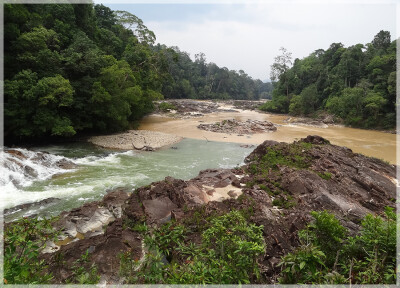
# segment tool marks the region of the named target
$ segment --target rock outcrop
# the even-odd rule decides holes
[[[196,127],[203,130],[221,133],[249,134],[261,133],[268,132],[273,132],[277,130],[276,126],[272,123],[267,121],[252,120],[248,119],[247,121],[239,121],[235,119],[229,119],[225,120],[211,124],[201,124]]]
[[[101,147],[112,149],[131,150],[149,151],[153,151],[161,148],[167,146],[177,143],[184,138],[178,136],[159,132],[143,130],[129,130],[125,132],[108,135],[96,136],[89,137],[86,141]]]
[[[4,209],[4,216],[7,216],[17,212],[24,211],[41,207],[42,206],[49,206],[59,202],[61,199],[53,197],[51,197],[39,201],[21,204],[13,207],[11,208]],[[35,214],[31,215],[29,217],[33,217],[37,215]]]
[[[246,159],[246,165],[233,169],[211,169],[202,171],[196,178],[186,181],[168,177],[161,181],[137,189],[131,193],[119,190],[107,194],[102,201],[89,203],[80,208],[61,214],[56,226],[63,232],[65,242],[55,248],[53,253],[42,254],[54,276],[54,283],[63,283],[70,277],[72,265],[85,251],[89,251],[91,262],[97,266],[103,282],[110,283],[122,283],[118,275],[120,253],[130,253],[133,259],[142,259],[146,250],[143,244],[143,236],[134,228],[136,224],[144,223],[152,229],[172,219],[190,227],[190,242],[199,243],[201,236],[196,230],[197,222],[203,223],[211,215],[221,215],[235,209],[248,214],[249,221],[258,225],[263,225],[263,233],[266,246],[266,251],[259,264],[266,283],[273,283],[280,257],[291,251],[300,244],[296,233],[310,221],[310,211],[326,209],[334,213],[344,226],[353,234],[359,230],[361,219],[368,213],[379,214],[383,212],[385,205],[393,207],[396,194],[395,166],[354,153],[350,149],[329,144],[327,140],[317,136],[311,136],[291,144],[267,141],[257,147]],[[57,261],[61,254],[65,262],[62,266]]]
[[[185,99],[181,99],[177,100],[164,100],[158,103],[156,107],[156,112],[163,113],[167,112],[176,116],[185,118],[188,117],[197,117],[201,116],[218,111],[220,105],[215,102],[207,101],[200,101]],[[160,103],[168,103],[171,108],[166,110],[160,109]]]

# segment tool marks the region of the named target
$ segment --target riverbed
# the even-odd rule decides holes
[[[325,125],[321,127],[303,124],[291,124],[284,121],[289,117],[286,115],[280,115],[264,113],[248,110],[239,110],[236,112],[218,112],[209,114],[199,117],[194,117],[186,119],[180,119],[158,115],[151,115],[144,118],[139,129],[168,133],[187,138],[196,139],[206,139],[212,141],[238,143],[243,143],[256,145],[260,144],[266,140],[273,140],[281,142],[292,142],[304,138],[309,135],[318,135],[328,139],[333,145],[345,146],[357,153],[361,153],[368,156],[382,159],[392,164],[396,164],[396,135],[379,131],[358,129],[336,125]],[[275,124],[278,128],[276,132],[272,132],[248,135],[242,135],[222,133],[217,133],[198,129],[197,126],[202,123],[212,123],[228,119],[234,119],[240,121],[245,121],[248,119],[269,121]]]
[[[63,211],[78,207],[87,202],[99,200],[109,191],[121,187],[130,193],[136,188],[161,180],[168,176],[186,180],[197,176],[199,171],[209,168],[231,168],[242,165],[245,157],[259,144],[266,140],[272,140],[284,142],[292,142],[310,135],[318,135],[327,139],[333,144],[348,147],[355,152],[382,159],[391,163],[396,164],[396,135],[377,131],[364,130],[338,126],[315,126],[300,124],[291,124],[286,121],[289,116],[263,113],[247,110],[236,110],[230,107],[224,111],[218,111],[200,116],[182,119],[155,114],[145,117],[141,123],[139,129],[166,133],[182,137],[182,141],[152,152],[106,149],[86,143],[80,143],[35,147],[32,151],[45,151],[57,159],[63,157],[78,165],[76,169],[65,170],[54,167],[33,167],[38,177],[27,176],[18,166],[14,171],[9,170],[6,165],[1,165],[0,186],[0,209],[14,207],[21,204],[38,201],[52,197],[60,198],[57,202],[4,216],[5,220],[10,221],[19,217],[34,214],[45,216],[56,215]],[[212,132],[198,129],[200,123],[211,123],[234,118],[239,121],[254,120],[263,120],[273,122],[277,127],[278,131],[247,135]],[[31,151],[20,149],[24,155],[32,155]],[[4,152],[2,152],[2,159],[4,163]]]

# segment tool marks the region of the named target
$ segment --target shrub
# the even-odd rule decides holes
[[[42,284],[49,283],[52,278],[51,274],[45,272],[47,266],[44,261],[39,259],[40,251],[46,247],[46,240],[55,240],[58,232],[54,230],[51,224],[57,218],[39,220],[38,218],[23,218],[5,226],[4,234],[4,282],[11,284]]]
[[[315,211],[311,212],[311,214],[314,219],[312,223],[308,225],[306,230],[299,233],[299,235],[302,240],[307,240],[306,238],[308,237],[308,241],[320,247],[327,257],[326,261],[327,261],[328,266],[332,266],[334,263],[338,252],[343,244],[344,238],[346,234],[346,230],[335,217],[334,215],[326,211],[319,212]]]
[[[260,273],[258,268],[257,259],[265,250],[264,240],[262,234],[263,227],[252,224],[248,224],[243,215],[238,211],[231,211],[230,213],[212,218],[201,234],[202,243],[198,245],[191,242],[185,243],[185,236],[188,232],[184,226],[170,222],[155,230],[153,235],[147,237],[148,252],[143,263],[131,260],[127,254],[121,256],[121,270],[123,275],[129,275],[128,283],[158,283],[181,284],[226,284],[249,283],[251,279],[257,279]],[[169,262],[163,259],[163,254],[171,257]]]
[[[161,111],[166,112],[171,110],[175,110],[177,109],[176,106],[170,103],[166,102],[163,102],[158,105],[160,106],[158,106]]]
[[[279,282],[282,284],[312,283],[319,283],[323,275],[322,271],[325,267],[324,261],[326,257],[324,253],[318,247],[311,244],[312,245],[307,245],[301,246],[292,253],[289,253],[283,257],[281,263],[279,263],[279,266],[283,266],[282,271],[280,275]]]
[[[301,241],[301,247],[283,257],[281,262],[282,270],[279,279],[280,283],[290,283],[351,284],[394,284],[396,280],[396,215],[391,208],[386,208],[385,217],[368,215],[362,221],[360,234],[354,237],[346,237],[346,230],[333,215],[326,211],[320,212],[310,212],[314,218],[313,223],[309,224],[306,229],[299,231],[299,237]]]

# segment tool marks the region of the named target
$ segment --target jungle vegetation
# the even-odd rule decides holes
[[[346,48],[342,43],[332,43],[327,50],[319,49],[302,59],[296,59],[292,63],[292,57],[290,52],[283,47],[271,67],[271,78],[274,82],[272,101],[268,102],[260,108],[265,111],[312,116],[321,111],[327,111],[344,120],[345,124],[355,127],[370,128],[394,128],[396,123],[396,41],[391,41],[390,32],[381,30],[370,43],[354,45]]]
[[[262,96],[266,97],[272,89],[272,84],[253,79],[242,70],[238,72],[219,67],[213,63],[207,63],[204,53],[197,54],[193,62],[188,53],[180,51],[178,47],[169,47],[159,44],[155,45],[156,35],[146,27],[141,19],[127,11],[113,11],[104,5],[84,4],[50,4],[44,5],[4,4],[4,66],[5,70],[4,81],[4,135],[8,142],[23,141],[45,138],[70,137],[79,133],[108,133],[130,128],[134,122],[153,109],[152,101],[164,98],[237,99],[258,99]]]

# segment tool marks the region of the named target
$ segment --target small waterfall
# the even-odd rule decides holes
[[[15,193],[20,192],[20,190],[31,185],[35,181],[45,180],[50,178],[54,175],[66,172],[77,167],[75,163],[65,157],[54,155],[44,152],[33,151],[21,148],[12,149],[6,148],[0,152],[0,182],[1,198],[10,198]]]
[[[108,150],[80,143],[35,147],[34,151],[20,148],[16,149],[7,148],[0,152],[0,209],[8,209],[5,218],[9,221],[20,217],[34,214],[43,215],[56,215],[63,211],[69,210],[80,206],[89,201],[96,201],[102,198],[107,192],[120,187],[131,190],[163,179],[168,176],[186,180],[195,177],[201,170],[211,168],[231,168],[239,165],[252,149],[242,147],[238,144],[211,142],[199,140],[185,139],[176,145],[177,149],[163,149],[153,152],[122,151]],[[61,201],[52,201],[55,197]]]

